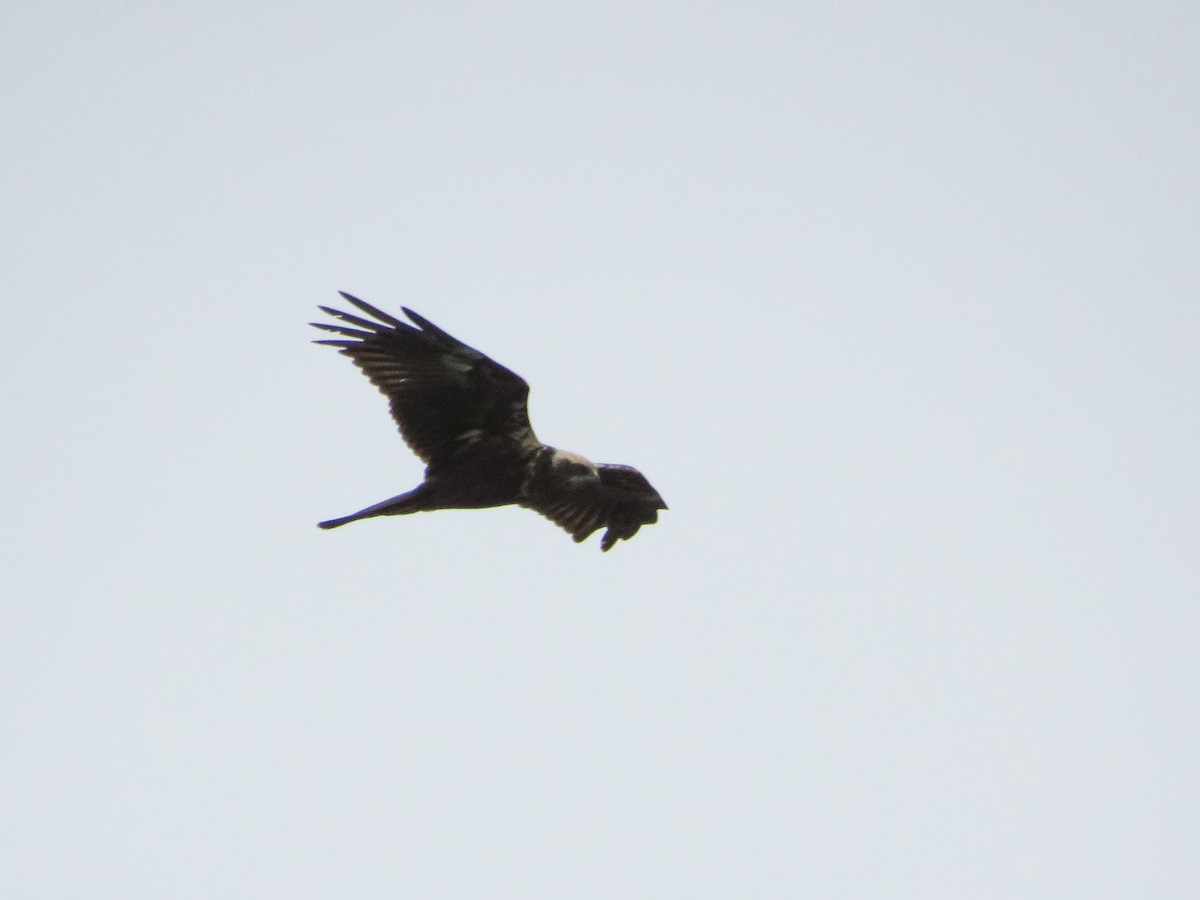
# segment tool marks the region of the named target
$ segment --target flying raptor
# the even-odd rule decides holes
[[[666,503],[640,472],[631,466],[593,463],[579,455],[540,443],[531,426],[526,405],[530,386],[518,375],[460,341],[411,310],[402,308],[414,327],[342,291],[342,298],[376,321],[325,306],[319,308],[340,323],[310,323],[339,337],[314,342],[339,347],[390,401],[390,411],[406,444],[426,463],[425,478],[416,488],[340,518],[318,523],[325,530],[361,519],[443,509],[486,508],[514,504],[537,511],[568,532],[577,543],[604,527],[601,549],[608,552],[618,540],[632,538],[642,525],[654,524]]]

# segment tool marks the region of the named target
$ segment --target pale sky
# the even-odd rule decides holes
[[[1,15],[0,276],[7,291],[0,680],[0,896],[18,898],[579,898],[653,900],[739,898],[1194,898],[1200,895],[1200,84],[1200,6],[1183,3],[189,3],[13,3]],[[440,512],[318,530],[314,524],[411,488],[422,476],[372,386],[307,325],[342,288],[394,313],[405,304],[526,377],[538,436],[593,459],[637,465],[671,505],[658,523],[604,555],[524,509]]]

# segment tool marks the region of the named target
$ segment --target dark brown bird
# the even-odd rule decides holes
[[[315,342],[340,348],[390,400],[390,410],[406,443],[426,463],[425,480],[414,489],[343,517],[318,523],[321,528],[333,528],[360,519],[442,509],[484,508],[515,504],[537,511],[567,531],[577,543],[604,527],[601,549],[607,552],[618,540],[632,538],[642,525],[654,524],[666,503],[638,470],[625,465],[595,464],[579,455],[542,444],[532,431],[527,412],[528,384],[519,376],[405,307],[403,311],[417,328],[343,292],[340,296],[376,321],[324,306],[319,308],[344,324],[312,323],[315,327],[341,336]]]

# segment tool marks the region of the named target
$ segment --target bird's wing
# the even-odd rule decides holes
[[[407,445],[429,465],[448,458],[461,448],[485,437],[501,437],[529,447],[538,444],[527,415],[528,384],[518,375],[455,338],[407,308],[402,309],[416,328],[342,291],[341,297],[378,322],[325,306],[319,308],[344,324],[312,323],[315,327],[341,336],[315,342],[339,347],[389,399],[391,412]]]
[[[599,481],[582,481],[569,484],[557,483],[552,487],[532,493],[519,504],[541,514],[569,533],[576,542],[581,542],[603,526],[607,528],[601,542],[601,550],[608,551],[618,540],[632,538],[642,526],[657,523],[658,510],[667,508],[660,495],[637,469],[621,465],[599,465]]]

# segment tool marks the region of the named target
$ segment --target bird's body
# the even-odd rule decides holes
[[[320,309],[346,324],[312,323],[341,337],[316,342],[339,347],[389,399],[391,411],[406,442],[427,464],[424,482],[412,490],[340,518],[319,523],[322,528],[333,528],[359,519],[440,509],[473,509],[518,504],[548,517],[580,542],[600,528],[607,528],[600,547],[607,552],[618,540],[631,538],[643,524],[653,524],[666,504],[641,473],[629,466],[593,463],[579,455],[542,444],[534,434],[527,413],[528,384],[517,375],[407,309],[402,310],[419,328],[393,317],[344,292],[343,298],[377,321],[326,307]]]

